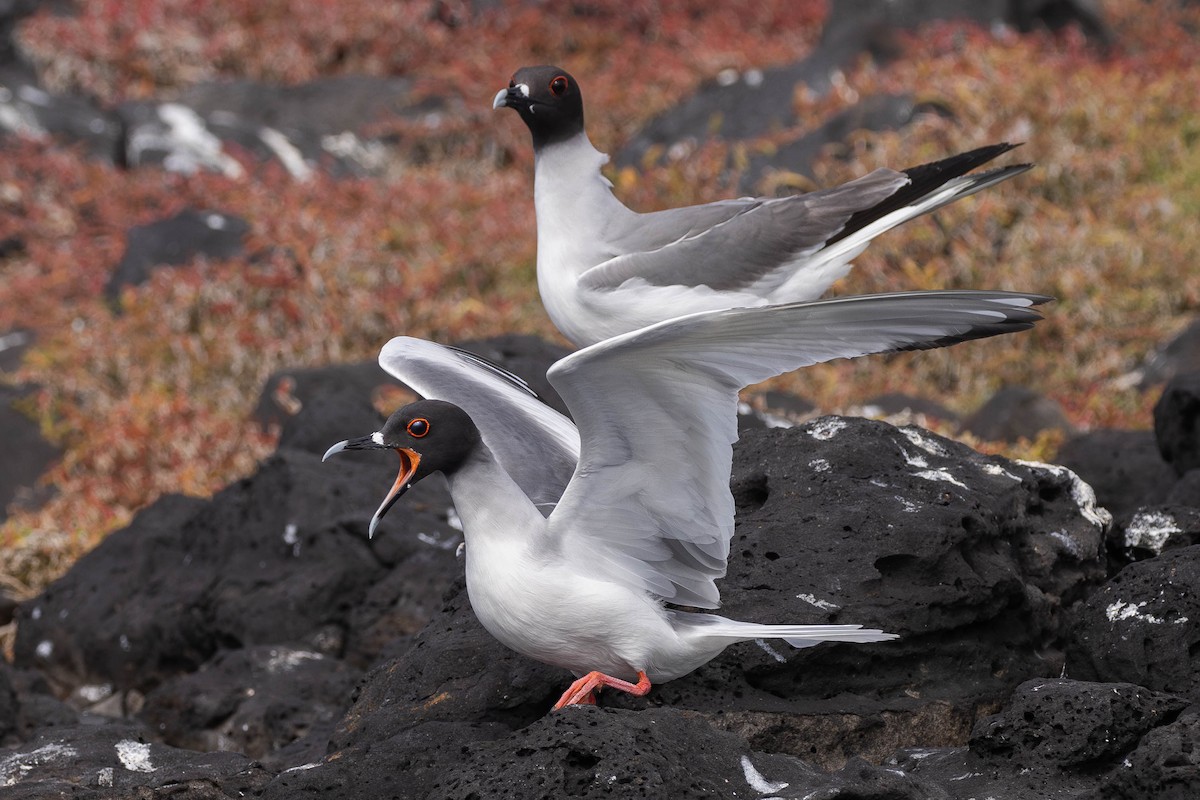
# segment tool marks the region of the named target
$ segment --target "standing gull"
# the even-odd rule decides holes
[[[531,131],[535,156],[534,196],[537,225],[537,276],[542,301],[552,321],[567,338],[581,347],[670,318],[704,310],[789,303],[815,299],[849,271],[850,263],[876,236],[908,220],[1028,170],[1030,165],[1013,165],[971,175],[965,174],[1013,148],[1008,144],[995,144],[901,172],[884,168],[837,187],[783,198],[744,198],[641,214],[630,210],[613,195],[611,183],[599,171],[609,158],[595,149],[585,133],[582,96],[576,79],[557,66],[522,67],[495,97],[493,107],[514,109]]]
[[[370,531],[412,484],[438,471],[447,477],[466,540],[466,582],[471,605],[484,627],[508,648],[580,675],[555,706],[594,702],[594,690],[605,685],[644,695],[652,685],[688,674],[736,641],[778,637],[799,648],[826,641],[874,642],[894,636],[856,625],[757,624],[671,607],[718,608],[716,580],[724,576],[734,524],[734,505],[729,486],[739,389],[786,371],[838,358],[935,347],[1026,329],[1042,318],[1033,307],[1049,298],[1022,293],[953,291],[901,293],[691,314],[609,339],[561,359],[547,373],[578,425],[578,458],[571,478],[548,517],[529,495],[542,478],[521,466],[528,459],[561,462],[575,445],[564,425],[552,431],[546,424],[557,412],[529,412],[527,395],[493,368],[463,360],[458,352],[409,337],[396,337],[381,350],[380,364],[406,383],[411,369],[426,386],[440,385],[473,396],[420,400],[396,411],[378,432],[332,445],[325,458],[344,450],[391,449],[399,454],[400,472],[371,521]],[[509,388],[494,392],[486,386],[496,380]]]

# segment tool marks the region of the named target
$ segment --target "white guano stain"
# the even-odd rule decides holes
[[[1031,461],[1018,460],[1017,463],[1030,469],[1046,471],[1055,476],[1066,476],[1071,486],[1070,490],[1072,499],[1085,519],[1103,530],[1107,529],[1112,523],[1112,514],[1107,510],[1098,506],[1094,490],[1071,470],[1063,466]]]
[[[835,610],[841,607],[828,601],[818,599],[812,594],[807,593],[797,594],[796,598],[802,600],[822,610]]]
[[[150,759],[150,744],[127,739],[119,742],[115,745],[116,754],[121,764],[126,770],[138,772],[152,772],[156,770]]]
[[[786,663],[787,659],[764,640],[760,638],[754,640],[754,643],[773,658],[777,663]]]
[[[12,786],[18,783],[34,768],[59,760],[75,759],[78,755],[78,750],[62,742],[57,742],[44,745],[28,752],[18,752],[0,759],[0,786]]]
[[[815,459],[809,462],[808,466],[815,471],[822,473],[830,471],[831,467],[829,463],[826,459]]]
[[[939,443],[930,438],[921,429],[913,427],[904,427],[899,430],[912,444],[929,454],[940,457],[946,457],[948,454],[945,448]]]
[[[1119,600],[1105,607],[1106,618],[1111,622],[1133,619],[1150,624],[1162,624],[1165,620],[1152,614],[1142,614],[1139,610],[1147,605],[1149,601],[1143,601],[1136,603]]]
[[[293,650],[272,650],[266,665],[268,672],[272,674],[291,671],[304,662],[325,659],[322,654],[309,651]]]
[[[982,468],[984,472],[990,475],[1006,477],[1012,480],[1020,482],[1020,478],[997,464],[987,463]]]
[[[1140,548],[1159,554],[1172,534],[1183,532],[1172,515],[1158,511],[1138,511],[1125,529],[1125,546],[1129,548]]]
[[[786,782],[773,782],[766,779],[754,766],[747,755],[743,755],[740,760],[746,782],[752,789],[761,794],[774,794],[790,785]]]
[[[835,417],[825,417],[811,424],[809,434],[812,438],[823,441],[830,440],[848,426],[845,421]]]
[[[955,478],[946,469],[929,469],[914,473],[914,476],[928,480],[947,482],[965,489],[969,488],[968,486]]]

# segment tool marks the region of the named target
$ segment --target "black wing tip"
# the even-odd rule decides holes
[[[483,367],[525,393],[536,399],[541,399],[528,382],[504,367],[477,353],[452,345],[442,345],[447,349],[471,362]]]

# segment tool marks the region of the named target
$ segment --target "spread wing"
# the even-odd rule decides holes
[[[427,399],[447,400],[463,408],[477,425],[485,442],[501,464],[536,506],[547,514],[558,501],[576,467],[579,450],[579,436],[574,424],[566,417],[543,403],[522,379],[481,357],[463,350],[409,337],[396,337],[383,346],[378,362],[386,371]]]
[[[680,604],[714,609],[720,602],[714,581],[724,575],[734,520],[733,500],[729,488],[738,391],[745,386],[806,365],[874,353],[941,347],[967,340],[1027,329],[1042,317],[1032,307],[1050,298],[1020,293],[949,291],[863,296],[769,307],[742,308],[684,316],[607,340],[558,361],[547,374],[579,426],[582,450],[575,474],[548,522],[565,558],[574,560],[581,570],[602,571],[607,577]]]

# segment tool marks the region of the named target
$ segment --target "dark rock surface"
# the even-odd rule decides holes
[[[227,259],[241,255],[244,251],[243,239],[251,227],[246,221],[236,216],[213,211],[186,209],[171,217],[131,228],[127,234],[126,250],[105,287],[105,294],[112,301],[118,299],[122,287],[140,285],[149,279],[153,269],[160,266],[176,266],[188,263],[196,258]]]
[[[993,0],[966,4],[952,0],[841,0],[831,5],[819,45],[808,57],[796,63],[764,70],[726,71],[684,101],[655,118],[614,155],[616,165],[639,167],[656,160],[682,158],[699,142],[714,136],[731,141],[749,139],[796,125],[793,97],[799,87],[820,96],[831,90],[832,76],[865,54],[882,64],[904,56],[896,34],[939,20],[962,19],[984,24],[1009,24],[1021,30],[1062,28],[1073,24],[1102,46],[1114,39],[1097,5],[1089,0]],[[811,161],[824,145],[843,141],[850,132],[860,129],[878,130],[902,127],[923,111],[950,114],[941,104],[917,103],[909,95],[866,98],[860,105],[831,119],[825,126],[779,146],[775,154],[752,160],[742,179],[742,192],[756,186],[768,169],[779,168],[808,175]]]
[[[1065,679],[1026,681],[1014,691],[1012,699],[1003,712],[980,721],[972,733],[970,748],[977,754],[1014,760],[1024,765],[1037,764],[1078,769],[1094,763],[1112,763],[1133,748],[1145,733],[1175,719],[1190,703],[1182,698],[1126,683],[1094,683]]]
[[[1191,323],[1168,342],[1147,357],[1145,363],[1134,372],[1131,377],[1136,380],[1140,388],[1145,389],[1164,383],[1178,375],[1200,372],[1200,319]]]
[[[1075,472],[1094,489],[1099,504],[1118,517],[1130,514],[1140,507],[1164,502],[1177,478],[1175,471],[1161,457],[1153,432],[1101,429],[1076,436],[1064,443],[1057,456],[1058,462]]]
[[[37,423],[21,410],[22,403],[27,401],[33,390],[30,386],[21,388],[0,385],[0,439],[9,453],[17,453],[21,456],[0,458],[0,523],[7,518],[11,509],[18,507],[31,509],[40,506],[49,496],[46,490],[37,485],[38,480],[50,465],[61,456],[61,451],[43,438]]]
[[[20,613],[14,674],[41,674],[75,705],[140,721],[144,727],[99,726],[96,750],[69,773],[45,764],[25,773],[22,792],[71,785],[104,791],[116,741],[138,737],[184,781],[207,780],[213,797],[262,790],[264,797],[446,797],[477,789],[485,796],[560,796],[564,787],[627,796],[683,796],[697,787],[727,787],[719,796],[800,796],[815,791],[865,797],[951,797],[955,784],[861,761],[884,758],[898,746],[962,745],[977,717],[995,710],[1021,680],[1059,674],[1069,606],[1099,579],[1105,519],[1068,471],[988,457],[921,430],[850,418],[825,417],[798,428],[755,431],[736,447],[733,482],[739,520],[723,594],[729,616],[760,621],[857,622],[900,632],[899,642],[791,650],[781,643],[739,644],[696,672],[637,698],[606,694],[603,708],[546,716],[571,676],[508,651],[482,629],[470,609],[452,552],[460,536],[447,522],[448,498],[436,483],[418,485],[372,542],[365,539],[366,522],[393,476],[394,464],[364,457],[322,466],[315,454],[284,447],[254,474],[207,501],[166,497],[109,538]],[[77,713],[45,694],[17,687],[18,710],[40,708],[72,737]],[[190,774],[169,745],[237,750],[219,763],[198,754]],[[47,740],[37,727],[18,733],[21,760]],[[119,767],[110,775],[115,787],[163,777]],[[296,418],[332,412],[310,401]],[[166,783],[144,784],[148,796],[162,796]],[[679,758],[704,753],[703,768]]]
[[[247,153],[261,161],[276,160],[296,178],[305,178],[318,168],[336,175],[361,175],[378,171],[384,162],[382,142],[369,136],[370,125],[396,119],[419,120],[434,128],[447,109],[447,101],[436,98],[419,99],[413,95],[412,82],[404,78],[364,75],[323,77],[298,86],[280,86],[245,80],[201,84],[189,87],[169,102],[130,102],[116,110],[126,130],[122,160],[129,166],[161,165],[172,171],[191,172],[203,169],[238,176],[243,168],[231,153]]]
[[[1170,464],[1180,476],[1192,470],[1200,469],[1200,371],[1175,376],[1166,385],[1161,396],[1154,409],[1154,426],[1157,443],[1164,460]]]
[[[869,398],[862,408],[867,415],[873,417],[906,414],[919,415],[945,421],[955,421],[960,418],[957,413],[938,402],[928,398],[901,393],[889,393]]]
[[[1067,652],[1067,674],[1085,680],[1134,683],[1150,689],[1177,694],[1196,702],[1200,698],[1200,589],[1200,545],[1168,551],[1157,557],[1128,565],[1084,602],[1076,613]]]
[[[813,163],[831,146],[847,142],[853,133],[860,130],[881,131],[901,129],[923,114],[934,114],[944,117],[953,117],[951,110],[943,104],[930,102],[919,102],[910,94],[869,96],[855,105],[834,115],[817,127],[792,141],[750,157],[739,184],[739,191],[749,193],[759,191],[761,185],[769,183],[773,172],[793,173],[812,178]],[[776,194],[789,187],[789,181],[783,181],[783,186],[776,189]]]
[[[72,144],[81,144],[91,156],[110,162],[114,161],[121,148],[122,128],[115,116],[82,97],[53,94],[43,89],[32,69],[20,63],[0,64],[0,139],[7,135],[28,138],[54,137]]]
[[[0,373],[12,372],[18,367],[25,352],[35,339],[34,334],[30,331],[22,329],[13,329],[0,334]]]
[[[1044,431],[1060,431],[1070,435],[1074,429],[1060,404],[1026,387],[1007,387],[998,391],[982,406],[966,418],[961,424],[960,431],[970,433],[984,440],[1014,442],[1022,439],[1033,440]]]
[[[1108,540],[1109,559],[1116,559],[1115,565],[1110,564],[1110,574],[1114,574],[1130,562],[1153,558],[1166,550],[1200,544],[1200,508],[1168,503],[1161,505],[1144,507],[1118,520],[1110,532]]]
[[[459,534],[445,522],[450,504],[444,488],[433,482],[415,497],[408,514],[388,520],[387,535],[368,542],[364,524],[394,476],[394,463],[350,459],[334,468],[308,453],[284,450],[266,461],[255,476],[228,487],[208,503],[177,497],[165,498],[139,515],[130,527],[111,536],[20,612],[14,663],[40,668],[58,685],[111,684],[116,690],[146,692],[172,677],[195,670],[222,649],[284,643],[365,665],[377,656],[378,630],[410,634],[428,620],[440,591],[460,569],[442,543]],[[387,582],[388,573],[396,569],[411,581],[405,587]]]

